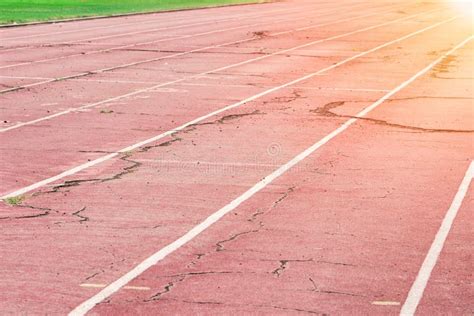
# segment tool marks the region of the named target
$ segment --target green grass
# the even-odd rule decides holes
[[[196,8],[209,6],[244,3],[263,2],[258,0],[0,0],[0,24],[21,23],[37,21],[56,20],[77,17],[99,16],[139,12],[146,12],[190,8]]]
[[[21,202],[26,198],[23,196],[17,196],[13,197],[10,197],[5,199],[4,201],[8,204],[13,206],[21,204]]]

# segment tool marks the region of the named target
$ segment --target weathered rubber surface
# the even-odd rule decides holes
[[[0,112],[0,191],[3,196],[175,128],[204,115],[338,63],[346,59],[438,23],[444,23],[367,54],[298,83],[281,88],[169,135],[25,193],[19,205],[0,204],[1,258],[0,310],[6,314],[65,314],[240,195],[263,178],[392,90],[472,34],[472,27],[455,12],[441,3],[346,1],[297,1],[261,5],[208,9],[0,29]],[[95,307],[90,314],[298,314],[398,314],[473,156],[473,44],[471,40],[427,72],[193,239]],[[470,186],[418,308],[419,315],[474,313],[472,284],[473,246],[473,190]]]

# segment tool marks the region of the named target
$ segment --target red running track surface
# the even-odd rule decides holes
[[[372,1],[296,1],[291,1],[0,29],[0,167],[0,193],[5,202],[0,205],[1,257],[0,311],[6,314],[170,314],[401,314],[469,314],[473,312],[473,190],[472,186],[473,130],[473,57],[472,24],[447,3]],[[13,206],[11,197],[18,197],[21,202]]]

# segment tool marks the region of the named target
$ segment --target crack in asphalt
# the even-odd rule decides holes
[[[363,117],[359,117],[351,115],[338,114],[330,111],[345,104],[348,101],[336,101],[334,102],[330,102],[319,108],[310,110],[311,113],[314,113],[320,116],[329,117],[348,118],[352,118],[365,121],[371,122],[380,125],[397,128],[404,129],[413,130],[421,132],[430,133],[473,133],[474,130],[467,130],[445,129],[425,128],[421,127],[392,123],[385,120]],[[392,101],[397,100],[402,100],[400,99],[392,99]]]
[[[103,179],[97,178],[93,178],[91,179],[71,180],[67,180],[60,184],[53,186],[50,190],[46,191],[42,191],[34,193],[33,196],[36,196],[44,194],[48,194],[52,193],[63,192],[62,189],[77,186],[83,183],[100,181]]]
[[[294,308],[284,307],[273,305],[258,305],[255,307],[268,307],[276,309],[291,311],[302,312],[311,314],[315,314],[324,316],[328,316],[330,314],[323,313],[318,311],[302,309],[298,308]]]
[[[285,260],[279,260],[279,267],[271,272],[271,273],[277,277],[281,277],[280,276],[288,267],[290,262],[314,262],[314,260],[312,259],[287,259]]]
[[[223,302],[205,301],[195,301],[183,300],[179,300],[184,303],[188,303],[202,305],[224,305],[224,303]]]
[[[188,264],[185,266],[188,268],[195,265],[197,262],[199,260],[207,254],[201,253],[197,253],[199,254],[195,254],[195,259],[194,259]]]
[[[119,159],[130,164],[130,165],[122,168],[120,172],[114,174],[106,178],[93,178],[87,179],[67,180],[60,184],[54,186],[50,189],[46,191],[40,191],[36,192],[31,196],[36,196],[45,194],[49,194],[61,192],[66,192],[62,189],[67,189],[73,187],[78,186],[84,183],[102,183],[120,179],[127,175],[137,171],[140,166],[142,166],[142,163],[129,158],[135,153],[146,152],[154,148],[161,147],[166,147],[171,145],[176,142],[182,141],[182,138],[176,136],[182,133],[185,134],[196,129],[199,125],[219,124],[223,124],[230,121],[244,117],[255,115],[262,115],[266,114],[259,111],[260,110],[256,110],[250,113],[232,114],[226,115],[214,121],[210,122],[191,125],[187,128],[170,135],[173,139],[154,145],[145,146],[135,151],[124,153]],[[84,210],[77,211],[71,215],[81,217],[81,224],[86,221],[88,221],[88,217],[84,217],[78,214]],[[28,216],[19,218],[26,218],[43,216],[48,215],[51,210],[49,208],[48,213]],[[101,153],[106,151],[83,150],[78,152],[91,153]],[[7,219],[12,217],[0,217],[0,219]]]
[[[4,87],[8,89],[15,87],[14,86],[2,83],[0,83],[0,87]]]
[[[100,153],[107,154],[116,153],[111,151],[95,150],[80,150],[77,152],[82,153]]]
[[[303,97],[298,90],[293,90],[291,95],[287,96],[279,96],[271,98],[269,101],[263,101],[262,104],[264,105],[274,103],[290,103],[296,100],[303,99],[307,99],[307,97]]]
[[[220,118],[213,121],[200,123],[193,124],[189,125],[187,129],[182,131],[179,131],[185,133],[189,132],[195,128],[195,127],[207,125],[222,124],[226,123],[226,122],[238,119],[245,117],[257,115],[264,115],[267,113],[257,110],[252,111],[254,112],[235,114],[231,114],[220,117]]]
[[[149,298],[144,300],[144,302],[149,302],[158,300],[162,297],[161,296],[171,291],[172,288],[178,283],[182,281],[186,278],[186,276],[182,276],[177,280],[169,282],[164,287],[162,291],[158,292],[151,296]]]
[[[353,293],[337,291],[325,290],[321,290],[317,285],[315,281],[310,277],[309,276],[309,281],[310,281],[313,287],[310,291],[319,293],[330,294],[341,295],[357,297],[366,297],[363,295]]]
[[[215,244],[216,246],[215,251],[217,252],[225,250],[224,244],[235,240],[242,236],[250,234],[257,233],[264,227],[263,221],[258,222],[259,227],[251,230],[249,230],[231,235],[230,237],[224,240],[219,241]],[[265,211],[259,210],[251,215],[246,221],[253,222],[256,220],[258,216],[268,213],[289,196],[294,190],[296,186],[292,186],[285,191],[277,200],[273,202],[271,206]]]
[[[280,266],[276,269],[272,271],[272,275],[273,274],[277,277],[279,277],[283,271],[287,268],[288,260],[280,260]]]
[[[119,179],[128,174],[135,172],[142,163],[129,159],[131,155],[130,153],[125,153],[120,159],[131,164],[125,167],[119,172],[109,177],[105,178],[79,179],[81,180],[68,180],[60,184],[53,186],[50,190],[46,191],[40,191],[36,192],[31,196],[36,196],[61,192],[66,192],[62,189],[78,186],[84,183],[102,183]],[[19,205],[16,207],[27,207],[37,209],[44,210],[45,212],[39,214],[23,216],[19,217],[0,217],[0,219],[6,219],[10,218],[14,219],[27,218],[39,217],[48,215],[53,210],[50,208],[40,208],[29,205]],[[71,215],[80,218],[79,223],[81,224],[87,221],[89,221],[89,217],[80,214],[86,209],[86,205],[79,210],[72,213]]]
[[[190,272],[177,274],[171,275],[167,275],[161,276],[159,277],[166,278],[184,277],[197,276],[203,275],[220,274],[241,274],[241,272],[225,271],[202,271],[200,272]]]
[[[158,144],[156,145],[148,145],[141,148],[136,152],[147,152],[152,149],[154,148],[163,147],[167,147],[172,145],[173,143],[182,141],[182,138],[175,136],[180,132],[176,132],[176,133],[171,134],[172,139]]]
[[[268,32],[270,31],[256,31],[252,32],[252,35],[256,37],[257,37],[257,39],[268,37],[270,33]]]
[[[182,54],[191,55],[191,57],[191,58],[195,58],[192,55],[205,54],[212,55],[219,54],[242,55],[269,55],[269,53],[258,52],[258,51],[253,52],[249,52],[227,51],[219,51],[215,50],[211,51],[205,51],[189,52],[181,50],[170,50],[148,49],[118,49],[115,51],[120,51],[125,52],[123,51],[138,52],[152,52],[163,53],[178,54]],[[182,56],[181,59],[188,58],[190,58],[190,57]]]
[[[105,178],[93,178],[89,179],[69,180],[63,182],[63,183],[53,186],[50,190],[46,191],[42,191],[34,193],[33,196],[37,196],[38,195],[55,193],[60,192],[65,192],[61,189],[68,188],[78,186],[83,183],[96,182],[101,183],[119,179],[128,174],[132,173],[136,171],[138,167],[143,163],[129,159],[132,153],[126,153],[121,157],[119,159],[127,162],[131,164],[131,165],[125,167],[119,172],[109,177]]]
[[[246,221],[253,222],[261,215],[268,213],[284,200],[295,190],[296,186],[291,186],[275,201],[272,204],[268,209],[264,210],[259,209],[250,216]]]
[[[225,249],[224,244],[228,242],[233,241],[240,237],[244,235],[255,233],[258,233],[261,229],[263,227],[263,223],[261,222],[259,223],[260,227],[259,228],[242,232],[235,234],[234,234],[230,237],[224,240],[218,241],[215,245],[217,246],[216,247],[215,251],[219,252],[220,251],[224,251]]]
[[[456,56],[452,55],[448,55],[450,56],[447,56],[440,62],[434,66],[431,72],[431,77],[435,78],[439,78],[437,76],[440,74],[449,73],[451,68],[456,66],[453,64],[457,61]]]
[[[340,262],[326,261],[322,260],[318,260],[314,262],[319,263],[323,263],[335,265],[347,266],[351,266],[354,267],[357,265],[346,263]]]
[[[474,78],[474,77],[452,77],[442,76],[435,74],[436,75],[432,75],[437,79],[452,80],[473,80]]]
[[[87,281],[104,272],[104,270],[99,271],[101,272],[96,272],[86,277],[84,280]]]
[[[107,251],[104,247],[103,251],[112,256],[113,260],[102,267],[98,267],[96,268],[100,271],[97,271],[88,276],[84,278],[84,281],[88,281],[99,275],[103,273],[107,270],[111,271],[115,269],[117,272],[117,268],[115,268],[115,265],[121,263],[125,262],[126,258],[118,259],[116,254],[112,251]]]
[[[26,219],[42,217],[49,215],[52,210],[52,209],[49,208],[37,207],[30,205],[23,204],[21,205],[16,205],[12,207],[21,208],[27,208],[36,210],[41,211],[41,213],[19,216],[10,216],[0,217],[0,220],[5,220],[12,219],[10,220],[21,219]]]
[[[162,290],[154,294],[148,298],[143,301],[148,302],[153,301],[160,300],[163,295],[170,292],[178,283],[182,282],[188,278],[188,277],[205,275],[218,274],[240,274],[243,272],[225,271],[204,271],[200,272],[190,272],[171,275],[159,276],[162,278],[177,278],[177,279],[169,282],[164,286]]]
[[[162,300],[179,302],[184,303],[204,305],[221,305],[231,307],[239,307],[262,308],[269,308],[281,310],[298,312],[302,313],[315,314],[323,316],[329,316],[329,314],[313,310],[297,308],[280,306],[276,305],[258,304],[234,304],[225,302],[213,301],[200,301],[184,300],[172,298],[167,298]]]
[[[82,224],[84,222],[89,221],[89,217],[81,215],[80,213],[86,210],[86,206],[83,207],[77,211],[72,213],[73,216],[76,216],[80,218],[79,223]]]
[[[163,295],[170,292],[172,288],[176,286],[179,283],[184,281],[187,277],[200,275],[219,274],[239,274],[242,272],[226,271],[205,271],[203,272],[190,272],[164,276],[162,277],[178,278],[174,280],[167,283],[162,290],[154,294],[144,301],[147,302],[161,299]],[[214,250],[216,252],[224,251],[225,249],[224,244],[228,242],[234,241],[242,236],[259,232],[264,226],[263,222],[258,222],[259,227],[255,229],[249,230],[231,235],[229,238],[219,241],[214,245],[216,246]],[[274,201],[267,211],[261,213],[265,213],[274,208],[290,195],[289,194],[293,192],[296,187],[292,186],[285,191],[278,199]],[[196,254],[196,258],[187,265],[187,267],[194,265],[197,261],[208,254],[200,253]],[[285,269],[288,262],[296,262],[311,261],[312,259],[307,260],[284,260],[279,262],[284,262],[285,267],[282,269]],[[251,215],[251,218],[256,218],[255,213]]]

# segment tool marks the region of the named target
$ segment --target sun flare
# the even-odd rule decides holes
[[[474,0],[445,0],[455,11],[461,14],[466,16],[471,17],[473,16]]]

